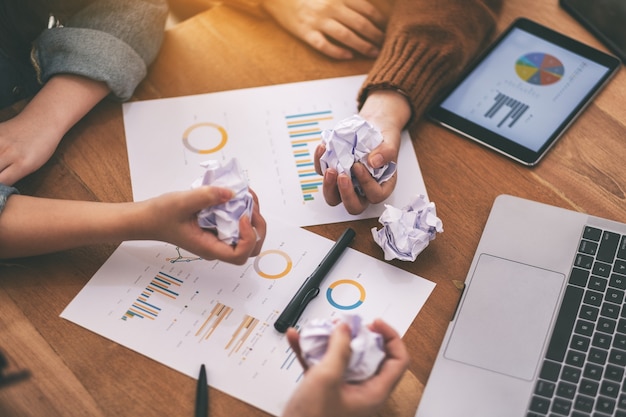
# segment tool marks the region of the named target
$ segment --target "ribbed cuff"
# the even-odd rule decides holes
[[[19,192],[16,188],[5,185],[0,183],[0,213],[2,212],[4,208],[9,197],[14,194],[19,194]]]
[[[126,100],[130,98],[135,88],[147,74],[147,68],[141,56],[125,42],[105,32],[83,28],[64,27],[47,30],[36,40],[33,51],[33,61],[41,83],[44,83],[54,75],[63,73],[83,76],[98,81],[105,82],[111,90],[113,95],[120,100]]]
[[[441,41],[441,36],[436,41],[434,36],[420,36],[420,41],[416,42],[410,35],[398,37],[394,43],[385,46],[362,87],[358,97],[359,107],[361,107],[370,91],[378,89],[388,89],[400,92],[407,97],[411,105],[412,113],[410,124],[421,118],[426,108],[440,91],[455,78],[462,67],[463,60],[463,54],[458,47],[446,47],[445,43]]]

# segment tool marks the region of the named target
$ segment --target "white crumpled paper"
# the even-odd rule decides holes
[[[383,139],[382,134],[368,122],[358,115],[354,115],[339,122],[334,129],[322,131],[322,139],[327,149],[320,159],[320,165],[323,174],[328,168],[334,168],[340,173],[351,173],[351,168],[355,162],[360,162],[367,168],[370,173],[380,184],[388,180],[395,172],[396,164],[392,161],[382,167],[374,169],[366,159],[373,149],[382,143]],[[356,178],[350,174],[355,188],[360,195],[364,194]]]
[[[207,160],[200,165],[206,169],[204,174],[193,182],[191,188],[197,188],[206,185],[215,186],[229,189],[234,192],[234,197],[225,203],[203,209],[198,215],[198,223],[200,227],[214,231],[220,240],[232,245],[236,245],[239,238],[239,220],[245,214],[251,217],[254,203],[253,197],[249,190],[247,180],[241,171],[236,159],[231,159],[222,166],[218,160]]]
[[[350,382],[356,382],[366,380],[376,373],[380,364],[385,357],[384,342],[381,335],[370,330],[362,321],[361,317],[356,315],[346,315],[340,319],[314,319],[304,325],[300,332],[300,346],[303,358],[310,367],[321,361],[328,347],[329,338],[335,326],[341,322],[347,323],[351,329],[352,339],[350,345],[352,352],[348,367],[343,378]]]
[[[435,239],[437,232],[443,232],[442,221],[437,217],[434,203],[427,201],[425,196],[420,194],[406,207],[399,209],[389,205],[385,205],[386,209],[379,218],[379,222],[384,226],[379,230],[371,229],[374,240],[383,250],[385,260],[390,260],[395,258],[406,261],[415,261],[416,257],[426,248],[431,240]]]

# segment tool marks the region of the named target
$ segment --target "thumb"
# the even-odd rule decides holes
[[[368,156],[368,163],[374,168],[379,168],[392,161],[395,161],[397,157],[397,151],[394,146],[384,141],[380,145],[373,150]]]
[[[225,188],[208,186],[203,186],[186,192],[187,194],[183,196],[185,203],[189,209],[195,212],[211,206],[213,206],[224,203],[233,198],[233,191]]]
[[[341,323],[335,327],[330,337],[328,348],[320,364],[324,366],[328,372],[339,378],[343,376],[351,358],[351,349],[350,345],[351,337],[350,329],[348,325],[344,323]]]

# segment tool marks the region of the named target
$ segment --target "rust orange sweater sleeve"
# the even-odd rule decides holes
[[[358,96],[359,108],[364,102],[368,93],[374,89],[387,88],[399,90],[407,95],[412,107],[412,123],[420,119],[426,108],[441,90],[450,84],[461,71],[488,42],[496,26],[496,21],[501,5],[501,0],[396,0],[390,18],[383,47]]]

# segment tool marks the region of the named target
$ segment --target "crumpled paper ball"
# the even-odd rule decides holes
[[[396,165],[393,161],[379,168],[374,168],[367,162],[367,158],[373,149],[382,143],[383,139],[382,134],[367,121],[358,115],[354,115],[339,122],[334,129],[321,131],[322,140],[326,147],[325,153],[320,157],[320,165],[323,174],[329,168],[334,168],[339,173],[350,173],[355,189],[361,195],[365,195],[357,179],[351,175],[351,168],[356,161],[362,163],[376,180],[380,184],[388,180],[396,172]]]
[[[437,233],[443,232],[442,222],[436,215],[435,204],[427,201],[425,196],[420,194],[407,206],[400,210],[390,205],[385,205],[386,209],[379,218],[379,222],[384,226],[379,230],[371,229],[374,240],[383,250],[385,260],[398,259],[406,261],[415,261],[416,257],[426,248],[431,240],[435,239]]]
[[[239,238],[239,221],[245,213],[251,218],[254,204],[253,197],[249,190],[247,180],[240,169],[237,160],[233,158],[222,165],[219,161],[213,160],[206,161],[200,164],[205,169],[205,173],[193,182],[191,187],[196,188],[207,185],[230,189],[234,192],[234,197],[227,202],[201,210],[197,217],[199,226],[217,233],[217,237],[222,241],[231,245],[236,245]]]
[[[303,358],[310,367],[321,361],[327,349],[330,336],[337,324],[344,322],[350,326],[352,338],[350,345],[352,352],[348,367],[344,375],[345,380],[351,382],[358,382],[368,379],[376,373],[380,364],[385,357],[384,341],[381,335],[372,331],[363,324],[360,315],[347,315],[340,319],[314,319],[305,324],[300,331],[300,346]]]

